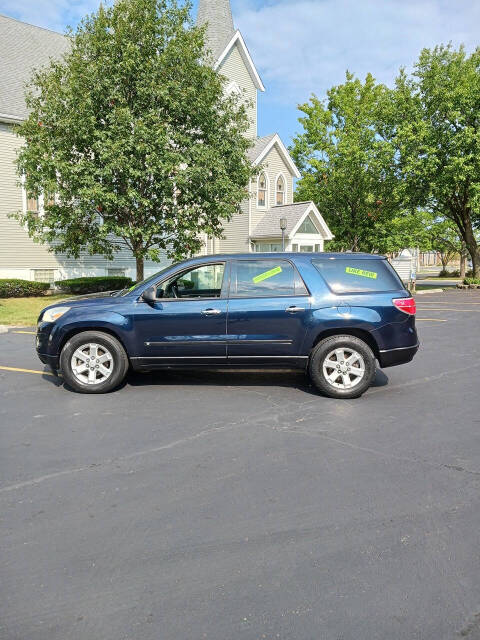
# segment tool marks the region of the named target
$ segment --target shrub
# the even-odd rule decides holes
[[[471,284],[480,285],[480,278],[468,277],[466,277],[463,281],[464,284],[469,285]]]
[[[31,281],[20,279],[0,279],[0,298],[13,298],[35,296],[42,296],[50,287],[49,283]]]
[[[59,281],[54,284],[62,291],[73,294],[83,294],[110,291],[122,289],[130,286],[134,283],[130,278],[122,276],[102,276],[98,277],[84,277]]]
[[[448,269],[443,269],[439,272],[438,277],[458,277],[461,275],[460,274],[459,270],[448,271]]]

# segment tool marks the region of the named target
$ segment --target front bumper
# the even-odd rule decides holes
[[[384,368],[404,364],[409,362],[412,360],[419,348],[419,342],[413,346],[403,347],[386,350],[379,350],[379,362],[381,367]]]
[[[58,370],[59,366],[59,357],[52,347],[52,337],[53,339],[52,331],[54,327],[54,323],[47,323],[41,322],[37,325],[36,342],[36,348],[37,354],[42,363],[47,365],[54,370]]]

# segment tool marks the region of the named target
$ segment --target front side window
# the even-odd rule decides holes
[[[260,207],[265,207],[267,200],[267,180],[266,175],[263,171],[259,176],[258,180],[257,197],[257,205]]]
[[[332,291],[336,293],[375,292],[386,291],[397,291],[405,288],[394,270],[387,261],[382,259],[374,260],[346,259],[315,259],[311,261],[322,276]]]
[[[225,267],[225,263],[216,263],[214,264],[200,265],[179,274],[176,274],[164,282],[157,286],[156,294],[158,298],[213,298],[220,297],[222,286]]]
[[[279,176],[277,180],[276,187],[276,202],[277,206],[279,206],[285,204],[285,181],[283,177],[284,176]]]
[[[230,297],[268,297],[289,296],[308,295],[305,285],[294,266],[286,260],[253,260],[237,261],[233,263],[230,290]]]

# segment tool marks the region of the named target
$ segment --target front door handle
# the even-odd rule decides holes
[[[303,308],[292,305],[284,310],[288,313],[295,313],[300,312],[306,310]]]
[[[220,309],[208,308],[201,311],[202,314],[208,316],[218,315],[221,314],[221,310]]]

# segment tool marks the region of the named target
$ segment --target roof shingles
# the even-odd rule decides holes
[[[69,44],[68,40],[61,34],[15,20],[0,14],[0,57],[2,68],[2,79],[0,83],[0,114],[21,120],[26,118],[28,114],[24,99],[25,87],[31,76],[33,70],[47,64],[50,58],[58,58],[67,51]]]
[[[307,211],[311,206],[313,202],[302,202],[283,205],[274,207],[268,210],[252,232],[252,238],[256,239],[277,237],[281,237],[280,222],[280,218],[284,217],[287,221],[287,227],[285,231],[286,236],[289,237],[295,227]]]
[[[196,23],[199,27],[207,24],[206,37],[206,44],[211,50],[215,60],[219,60],[218,59],[235,33],[230,3],[230,0],[199,0],[199,4]]]

